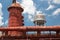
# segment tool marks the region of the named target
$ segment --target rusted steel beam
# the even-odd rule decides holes
[[[4,36],[0,37],[1,40],[1,38],[10,39],[25,39],[29,38],[27,39],[39,38],[60,38],[60,34],[59,36],[53,35],[45,35],[35,36],[31,35],[33,36],[27,36],[29,35],[25,36]]]
[[[60,31],[60,26],[30,26],[28,27],[22,26],[18,27],[11,27],[1,28],[0,26],[0,31]]]

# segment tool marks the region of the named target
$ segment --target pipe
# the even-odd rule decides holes
[[[4,28],[0,27],[0,31],[60,31],[60,26],[33,26],[25,27],[27,26],[23,26],[19,27],[8,27]]]

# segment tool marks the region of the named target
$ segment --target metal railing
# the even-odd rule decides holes
[[[33,26],[29,27],[12,27],[2,28],[1,26],[0,31],[2,32],[2,36],[0,36],[0,39],[3,40],[7,39],[5,40],[10,39],[25,39],[34,40],[38,40],[36,39],[41,40],[41,39],[45,40],[46,38],[46,40],[50,39],[48,40],[58,40],[59,39],[60,40],[60,26],[54,26],[56,27],[53,26],[49,27],[43,26],[45,27],[42,27],[38,26],[40,27],[36,26],[38,27],[35,26],[31,27]],[[39,31],[40,33],[39,34],[37,33],[38,34],[28,35],[28,34],[21,36],[12,36],[8,35],[9,30],[10,31],[16,31],[23,32],[36,31],[36,32]],[[49,34],[46,34],[48,35],[44,34],[42,36],[41,31],[50,31],[48,32],[53,31],[55,31],[57,33],[53,35]]]

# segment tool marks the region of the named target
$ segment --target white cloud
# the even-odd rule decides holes
[[[32,15],[28,15],[29,20],[33,21],[33,16]]]
[[[39,14],[48,15],[46,14],[41,11],[36,11],[36,15]]]
[[[2,10],[2,4],[0,2],[0,16],[3,15]]]
[[[42,13],[42,11],[36,11],[37,14]]]
[[[30,19],[33,17],[31,15],[27,15],[29,16],[29,20]]]
[[[6,20],[5,23],[6,26],[8,24],[8,20]]]
[[[53,0],[48,0],[48,4],[49,4],[48,8],[45,10],[50,10],[56,7],[54,6],[56,5],[52,5],[51,2]]]
[[[42,1],[52,1],[50,0],[39,0]]]
[[[31,0],[22,0],[21,6],[22,5],[24,9],[24,12],[22,13],[27,13],[33,15],[34,15],[35,11],[36,11],[36,7],[34,6],[34,2]]]
[[[2,4],[0,2],[0,25],[1,27],[4,23],[2,21],[3,17],[1,16],[3,15],[2,10]],[[0,30],[0,36],[2,36],[2,32]]]
[[[50,10],[56,7],[54,6],[56,5],[52,5],[51,2],[55,4],[60,4],[60,0],[48,0],[48,4],[49,4],[48,8],[45,10]]]
[[[0,8],[2,8],[2,4],[0,2]]]
[[[49,17],[54,16],[58,16],[60,13],[60,8],[56,9],[51,15],[46,15]]]
[[[53,5],[49,5],[49,7],[45,10],[50,10],[56,7]]]
[[[60,4],[60,0],[53,0],[53,3],[58,4]]]
[[[24,15],[26,13],[28,13],[28,18],[32,21],[33,21],[33,17],[36,11],[36,8],[34,4],[36,4],[32,1],[34,0],[22,0],[22,3],[21,4],[24,9],[24,13],[23,11]]]
[[[0,2],[0,26],[2,26],[4,24],[2,20],[3,20],[2,14],[3,16],[2,9],[2,4]]]
[[[60,13],[60,8],[59,8],[55,10],[52,15],[59,15]]]
[[[53,0],[48,0],[48,4],[51,4],[51,1]]]

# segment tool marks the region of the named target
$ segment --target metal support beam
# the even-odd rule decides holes
[[[48,35],[44,35],[36,36],[31,35],[33,36],[29,36],[28,35],[24,36],[4,36],[0,37],[0,39],[3,38],[7,39],[5,38],[10,39],[27,39],[27,36],[28,36],[28,39],[33,39],[38,38],[36,39],[43,38],[60,38],[60,34],[59,36]]]
[[[60,31],[56,31],[56,35],[59,35]]]
[[[4,28],[0,27],[0,31],[20,31],[24,32],[31,31],[60,31],[60,26],[32,26],[28,27],[23,26],[19,27],[10,27]]]
[[[41,38],[60,38],[60,35],[58,35],[60,30],[60,26],[52,27],[53,26],[49,27],[39,27],[41,26],[37,27],[36,26],[32,27],[10,27],[4,28],[0,28],[0,31],[5,32],[5,36],[1,36],[0,39],[28,39],[26,38],[31,39],[38,39],[39,40]],[[37,31],[38,33],[38,35],[30,35],[18,36],[8,36],[8,32],[11,31],[17,31],[21,32],[22,30],[22,32],[33,31]],[[41,31],[56,31],[56,35],[39,35]]]

